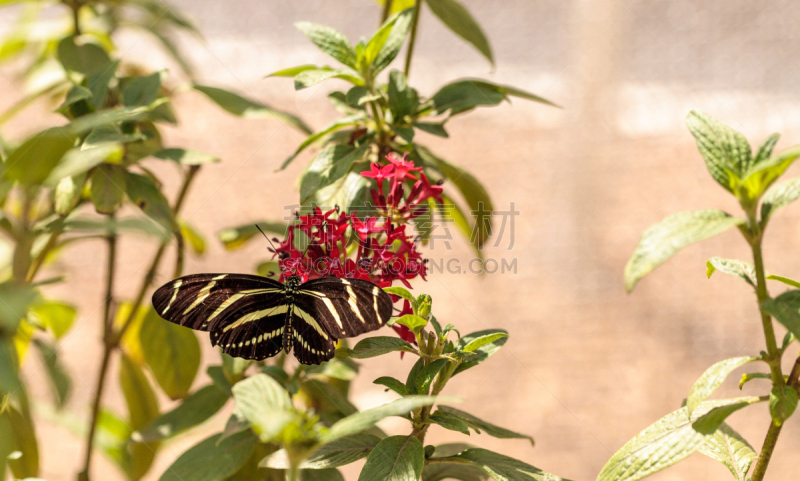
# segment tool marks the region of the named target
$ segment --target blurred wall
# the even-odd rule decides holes
[[[710,178],[683,121],[690,108],[700,108],[741,131],[756,145],[772,132],[783,133],[778,150],[800,142],[800,87],[798,80],[800,5],[789,1],[752,2],[743,0],[673,1],[550,0],[498,2],[463,0],[490,37],[497,61],[494,71],[472,48],[452,35],[428,11],[422,16],[410,82],[427,96],[446,81],[465,76],[479,77],[529,90],[564,106],[561,110],[523,101],[463,116],[449,123],[450,140],[424,139],[438,154],[467,168],[485,182],[499,209],[519,209],[513,249],[504,241],[486,256],[518,262],[518,274],[485,275],[434,273],[414,289],[433,295],[437,319],[458,324],[462,332],[500,326],[511,332],[507,347],[479,368],[453,380],[446,393],[465,397],[463,408],[489,421],[531,433],[537,446],[483,436],[471,442],[520,458],[550,472],[576,480],[591,480],[617,448],[656,419],[679,407],[695,379],[713,362],[729,357],[756,354],[764,347],[753,294],[743,282],[721,275],[705,278],[705,261],[712,256],[748,259],[747,246],[735,231],[691,247],[643,280],[631,296],[623,292],[622,268],[645,228],[676,211],[715,207],[738,213],[737,204]],[[195,17],[206,41],[181,37],[205,83],[225,86],[296,113],[318,128],[337,116],[325,97],[336,81],[295,93],[290,79],[262,79],[279,68],[310,63],[330,63],[291,24],[304,19],[334,26],[353,39],[368,35],[378,24],[379,8],[368,0],[235,1],[181,0],[174,5]],[[191,92],[176,100],[181,126],[168,131],[167,141],[219,155],[224,162],[205,169],[187,203],[186,216],[207,233],[255,219],[284,216],[283,206],[297,201],[292,183],[311,154],[307,153],[285,172],[272,172],[301,140],[301,135],[269,120],[247,121],[231,117]],[[59,264],[80,284],[81,326],[62,346],[78,382],[72,409],[83,416],[94,380],[94,351],[99,345],[101,265],[97,263],[94,245],[83,245]],[[791,277],[800,276],[797,249],[800,205],[784,208],[770,225],[765,245],[767,270]],[[46,452],[44,479],[71,477],[82,447],[60,427],[48,424],[39,429]],[[186,271],[249,271],[268,254],[258,242],[230,254],[212,240],[208,256],[187,262]],[[382,375],[404,376],[413,361],[407,357],[402,364],[387,358],[365,361],[355,391],[356,404],[366,408],[392,398],[370,380]],[[795,479],[800,466],[800,415],[785,426],[769,472],[771,481]],[[695,453],[690,459],[649,479],[729,479],[724,466]],[[765,404],[734,415],[729,422],[759,450],[770,419]],[[131,293],[153,249],[135,241],[122,245],[127,252],[118,281],[123,290]],[[154,67],[170,65],[165,59],[149,54],[150,40],[128,33],[120,40],[120,53]],[[224,424],[225,412],[203,431],[160,453],[152,480],[187,446]],[[1,70],[2,106],[21,96],[11,70]],[[450,251],[436,247],[430,257],[470,259],[470,249],[458,238]],[[20,135],[51,117],[40,110],[5,131]],[[464,441],[458,433],[431,430],[430,442]],[[738,396],[733,374],[719,396]],[[123,406],[116,385],[109,392],[108,405]],[[766,385],[751,382],[744,391],[762,393]],[[61,287],[53,295],[75,296],[75,288]],[[387,423],[387,429],[406,432],[403,421]],[[28,365],[29,376],[37,376],[37,365]]]

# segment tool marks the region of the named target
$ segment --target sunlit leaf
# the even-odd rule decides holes
[[[489,42],[479,25],[464,6],[459,3],[455,0],[425,0],[433,13],[454,33],[472,45],[494,66],[494,60]]]
[[[636,249],[626,265],[625,272],[625,284],[628,291],[632,290],[638,281],[658,266],[663,263],[684,247],[717,235],[734,226],[745,224],[744,220],[730,215],[720,210],[714,209],[688,211],[670,215],[660,222],[650,227],[644,232]]]
[[[215,434],[195,445],[181,455],[160,477],[158,481],[219,481],[223,480],[237,471],[243,466],[255,448],[258,441],[257,437],[248,430],[233,435],[221,440],[222,434]]]
[[[200,366],[201,356],[199,343],[194,333],[191,329],[165,321],[151,307],[143,319],[140,331],[140,339],[144,359],[157,382],[167,396],[173,399],[183,398],[187,395]]]
[[[689,414],[711,395],[716,389],[720,387],[729,374],[736,369],[744,365],[759,360],[755,357],[737,357],[718,362],[708,368],[694,384],[686,401],[686,407]]]
[[[737,481],[746,481],[746,476],[753,461],[757,458],[757,454],[749,443],[740,435],[726,424],[723,424],[698,450],[700,453],[719,461],[728,468]]]
[[[739,260],[731,259],[725,259],[717,257],[713,257],[707,261],[707,270],[706,274],[708,278],[717,270],[729,275],[740,278],[755,288],[757,284],[755,269],[753,265]]]
[[[417,480],[421,476],[425,460],[422,444],[415,436],[390,436],[380,441],[371,451],[359,476],[359,481],[386,481]]]
[[[356,54],[352,46],[346,37],[335,29],[331,27],[303,21],[295,23],[295,27],[299,30],[322,51],[347,66],[352,68],[356,68]]]
[[[137,442],[151,442],[169,438],[201,424],[214,416],[227,402],[230,398],[228,394],[218,387],[212,384],[201,388],[188,396],[176,407],[172,410],[160,415],[149,424],[132,435],[132,439]]]
[[[523,462],[488,450],[476,448],[471,448],[452,456],[437,458],[437,463],[467,463],[480,469],[497,481],[569,481],[564,478],[559,477]]]
[[[295,116],[279,110],[274,109],[266,105],[256,101],[248,99],[229,91],[223,89],[201,85],[194,85],[193,87],[207,96],[214,102],[222,108],[232,114],[245,118],[275,118],[292,126],[309,135],[313,130],[305,124],[302,120]]]

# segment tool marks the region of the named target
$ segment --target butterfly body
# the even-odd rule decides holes
[[[198,274],[178,278],[160,287],[153,295],[153,305],[160,316],[171,322],[197,330],[209,331],[212,345],[218,345],[230,356],[259,360],[276,355],[282,350],[288,354],[293,351],[300,362],[306,364],[317,364],[333,358],[336,340],[354,336],[377,329],[390,320],[392,309],[392,299],[372,282],[356,279],[328,278],[314,279],[303,284],[297,275],[288,276],[285,284],[265,277],[239,274]]]

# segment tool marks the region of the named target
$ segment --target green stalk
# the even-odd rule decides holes
[[[406,53],[404,72],[405,76],[408,77],[410,72],[410,68],[412,56],[416,38],[416,34],[421,7],[423,0],[417,0],[415,3],[410,29],[410,33],[408,49]]]
[[[754,265],[756,272],[756,291],[767,350],[767,357],[765,361],[769,364],[773,386],[784,387],[784,379],[781,367],[781,352],[778,348],[771,316],[761,306],[763,302],[769,298],[766,283],[762,249],[763,231],[756,218],[755,208],[747,210],[748,224],[746,235],[753,251]],[[777,426],[770,419],[770,425],[752,475],[752,481],[762,481],[775,448],[782,426]],[[794,369],[791,373],[796,374]]]
[[[107,377],[111,354],[114,348],[112,332],[113,328],[113,320],[111,314],[111,308],[113,297],[113,285],[117,256],[117,232],[110,232],[106,238],[108,253],[104,299],[103,334],[104,352],[94,394],[88,435],[87,435],[83,468],[79,474],[79,479],[88,481],[93,451],[93,444],[96,431],[103,391]],[[109,217],[114,219],[113,214]]]
[[[381,15],[381,20],[380,25],[381,25],[388,19],[391,9],[393,1],[391,0],[385,0]]]

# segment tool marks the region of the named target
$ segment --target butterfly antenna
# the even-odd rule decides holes
[[[277,253],[277,250],[272,242],[269,238],[264,232],[258,225],[259,224],[255,224],[256,227],[268,241],[271,246],[273,250],[273,252]]]

